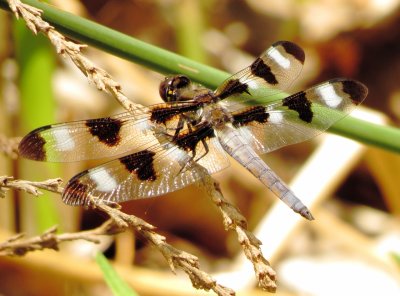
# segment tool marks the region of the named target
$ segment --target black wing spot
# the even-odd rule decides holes
[[[88,194],[89,190],[89,186],[83,183],[79,180],[82,176],[88,173],[88,171],[87,170],[78,174],[71,179],[68,183],[62,194],[62,198],[63,202],[69,205],[78,206],[88,204],[88,200],[89,196]]]
[[[264,63],[264,61],[259,57],[252,63],[250,67],[251,71],[252,74],[263,79],[268,83],[272,85],[274,85],[278,84],[278,82],[270,67]]]
[[[302,92],[297,93],[284,99],[283,100],[283,106],[287,106],[290,110],[295,110],[298,114],[300,119],[308,123],[312,121],[313,117],[313,113],[311,109],[311,107],[312,103],[307,99],[306,94],[303,90]]]
[[[240,94],[245,93],[249,94],[248,89],[248,85],[239,81],[239,79],[231,79],[226,82],[220,94],[217,95],[222,99],[224,99],[228,97],[236,94]]]
[[[92,135],[98,137],[99,141],[109,146],[114,146],[118,145],[121,139],[120,135],[120,131],[122,124],[120,120],[108,117],[108,118],[95,119],[87,120],[86,122],[86,126],[89,127],[89,130]]]
[[[139,152],[126,156],[120,159],[120,161],[130,173],[136,174],[139,180],[144,181],[155,181],[157,177],[155,171],[153,162],[154,160],[155,153],[148,150],[144,150]]]
[[[264,107],[262,106],[255,106],[257,107],[252,107],[244,110],[244,111],[237,112],[232,114],[233,118],[233,123],[232,123],[234,127],[238,127],[249,124],[249,123],[253,122],[264,123],[268,122],[268,121],[270,114],[266,112]]]
[[[276,43],[272,46],[276,47],[278,45],[282,46],[288,54],[292,55],[295,59],[296,59],[302,64],[304,64],[305,58],[305,54],[302,48],[301,48],[297,45],[294,43],[287,41],[281,41]]]
[[[352,100],[358,104],[362,102],[367,95],[368,93],[368,88],[363,84],[357,81],[351,80],[345,80],[342,82],[343,88],[343,92],[349,95]]]
[[[31,132],[22,139],[18,146],[19,154],[24,157],[29,159],[41,161],[46,161],[46,152],[44,147],[47,141],[40,135],[40,131],[47,130],[52,126],[46,126],[35,130]]]

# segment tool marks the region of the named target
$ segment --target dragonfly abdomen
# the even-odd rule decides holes
[[[229,154],[242,165],[266,186],[280,199],[293,210],[309,220],[313,220],[314,219],[307,207],[295,195],[281,179],[281,178],[274,173],[271,169],[258,155],[238,132],[238,131],[230,127],[226,127],[218,133],[221,144],[225,151]]]

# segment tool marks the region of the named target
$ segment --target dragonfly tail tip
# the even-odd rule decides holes
[[[315,219],[311,213],[309,209],[305,208],[303,210],[299,212],[301,216],[302,216],[308,220],[313,221],[311,220],[315,220]]]

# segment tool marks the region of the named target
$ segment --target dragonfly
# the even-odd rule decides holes
[[[344,78],[336,78],[280,99],[266,100],[265,94],[278,95],[288,88],[301,72],[305,58],[304,49],[289,41],[278,41],[263,52],[252,64],[228,78],[214,91],[193,82],[185,75],[168,76],[160,83],[159,92],[164,103],[141,107],[135,110],[108,117],[48,125],[32,131],[23,138],[19,145],[19,154],[26,158],[39,161],[70,162],[113,157],[110,161],[82,172],[70,179],[62,193],[62,199],[66,204],[78,206],[90,205],[94,197],[97,202],[117,203],[129,200],[159,196],[182,188],[204,179],[204,168],[210,175],[229,166],[228,154],[243,166],[295,212],[310,220],[314,219],[311,212],[274,171],[259,156],[282,147],[307,140],[316,136],[344,117],[363,101],[368,92],[367,87],[358,81]]]

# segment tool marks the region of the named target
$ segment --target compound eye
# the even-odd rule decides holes
[[[187,77],[183,75],[176,75],[178,76],[166,77],[164,81],[160,83],[159,92],[161,98],[166,102],[178,101],[179,99],[179,91],[177,90],[187,87],[190,83],[190,79]]]
[[[174,77],[172,84],[175,89],[179,89],[187,87],[190,83],[190,79],[187,76],[181,75]]]
[[[172,93],[170,89],[171,85],[173,81],[174,77],[166,77],[165,80],[160,83],[159,90],[159,94],[163,101],[167,102],[171,100],[169,98],[171,97]]]

